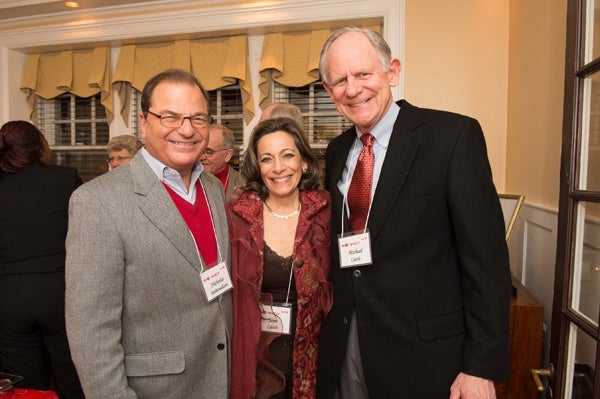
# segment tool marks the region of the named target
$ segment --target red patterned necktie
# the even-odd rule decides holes
[[[363,144],[363,149],[359,155],[347,196],[348,205],[350,213],[349,220],[352,231],[365,229],[367,220],[371,197],[372,179],[374,163],[373,143],[374,137],[368,133],[363,133],[360,138]]]

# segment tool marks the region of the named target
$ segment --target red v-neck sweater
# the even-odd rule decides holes
[[[196,184],[196,197],[194,205],[190,203],[181,197],[172,189],[168,185],[163,182],[164,186],[167,190],[192,234],[205,265],[209,268],[215,265],[218,261],[216,237],[210,210],[204,190],[199,179]]]

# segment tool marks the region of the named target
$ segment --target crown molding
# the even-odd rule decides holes
[[[164,1],[154,3],[150,6],[142,4],[118,7],[117,16],[115,6],[82,19],[57,21],[49,16],[38,21],[34,19],[29,20],[26,25],[7,30],[0,30],[0,43],[9,48],[21,51],[36,50],[46,46],[76,46],[82,44],[143,40],[147,38],[163,37],[212,35],[216,32],[265,30],[272,26],[285,25],[330,23],[347,20],[353,21],[374,18],[382,18],[387,31],[387,24],[400,25],[404,0],[282,0],[278,1],[240,2],[227,5],[217,2],[208,5],[206,1]]]

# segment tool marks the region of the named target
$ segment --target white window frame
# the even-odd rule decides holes
[[[79,97],[70,93],[66,93],[51,99],[38,98],[36,102],[38,122],[38,126],[47,139],[50,146],[55,150],[63,151],[89,149],[97,150],[106,148],[106,143],[97,144],[97,124],[102,123],[106,123],[109,129],[107,117],[96,117],[98,107],[103,107],[100,103],[100,93],[90,97],[90,108],[89,112],[90,118],[77,118],[76,107],[76,102]],[[89,123],[91,128],[90,144],[77,143],[76,135],[77,131],[76,126],[81,123]],[[70,144],[64,144],[58,145],[56,142],[56,136],[59,130],[57,126],[70,124]],[[65,97],[69,97],[69,103],[70,111],[68,117],[57,119],[55,116],[60,103]]]
[[[337,126],[340,134],[353,125],[339,114],[333,102],[331,102],[332,110],[318,110],[316,106],[315,91],[318,90],[317,85],[322,86],[322,82],[319,80],[308,85],[308,111],[303,110],[302,115],[304,123],[303,127],[307,136],[311,148],[325,150],[329,142],[321,139],[315,138],[315,120],[319,118],[328,118],[332,120],[332,126]],[[274,82],[272,91],[273,95],[272,101],[277,101],[295,103],[290,98],[290,89],[283,85]]]

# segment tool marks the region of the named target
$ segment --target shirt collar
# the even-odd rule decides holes
[[[373,128],[370,132],[374,137],[375,141],[382,147],[387,148],[389,143],[395,122],[397,119],[400,109],[400,107],[397,103],[393,102],[388,110],[380,120]],[[357,139],[363,134],[356,128]]]
[[[193,200],[195,196],[195,187],[196,183],[204,169],[202,164],[198,162],[193,166],[192,171],[189,189],[184,184],[179,172],[167,166],[162,162],[150,154],[144,146],[141,150],[143,156],[159,180],[165,183],[183,197]]]

